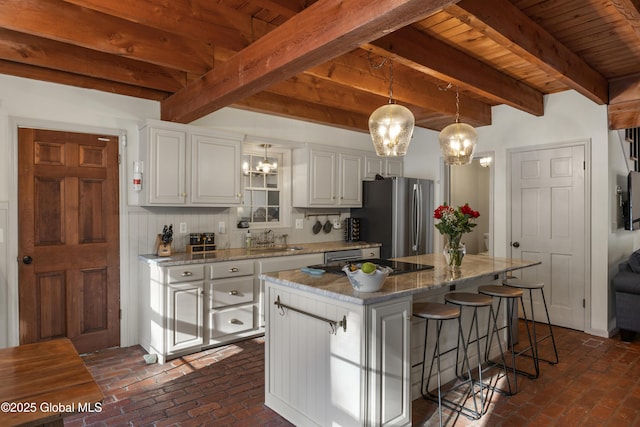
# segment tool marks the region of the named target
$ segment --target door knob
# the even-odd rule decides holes
[[[517,242],[513,242],[512,245],[515,248],[519,248],[520,245],[519,242],[515,241]]]
[[[27,255],[22,258],[22,262],[27,265],[32,263],[32,261],[33,261],[31,256],[30,256]]]

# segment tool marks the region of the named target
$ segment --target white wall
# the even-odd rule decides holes
[[[592,290],[588,331],[600,335],[607,335],[613,314],[609,303],[609,264],[615,264],[638,246],[638,233],[621,232],[611,224],[612,182],[617,179],[619,164],[614,158],[616,171],[609,172],[609,156],[616,157],[616,149],[608,140],[606,106],[598,106],[572,91],[545,97],[545,117],[536,117],[502,106],[493,109],[493,124],[479,129],[479,151],[495,151],[494,221],[495,254],[500,257],[508,254],[508,233],[504,220],[508,212],[506,202],[507,150],[511,148],[587,139],[591,139],[591,224],[592,242],[610,241],[608,245],[592,244],[591,251],[592,270],[591,274]],[[115,132],[126,131],[128,146],[123,151],[122,176],[130,174],[131,163],[137,156],[137,126],[145,118],[159,119],[159,103],[89,90],[0,75],[0,226],[3,230],[0,244],[0,347],[17,344],[17,220],[16,216],[15,123],[38,123],[69,130],[109,129]],[[264,137],[297,142],[310,142],[368,150],[372,149],[367,133],[353,132],[233,109],[224,109],[195,122],[199,125]],[[215,218],[226,213],[218,211],[197,212],[192,215],[173,211],[157,211],[126,206],[126,201],[123,205],[122,226],[121,294],[123,311],[122,346],[137,343],[137,322],[134,311],[137,304],[137,254],[148,250],[152,241],[130,239],[128,235],[142,226],[152,230],[164,221],[184,218],[195,223],[205,221],[203,226],[210,227],[216,225]],[[405,162],[405,175],[436,180],[436,203],[443,202],[441,184],[443,170],[436,132],[417,128]],[[123,181],[122,194],[128,194],[128,177]],[[612,248],[612,255],[607,255],[608,246]]]
[[[497,106],[492,109],[492,125],[478,128],[478,152],[495,151],[494,172],[494,210],[493,227],[495,256],[507,256],[509,252],[507,221],[509,210],[507,203],[507,150],[523,147],[586,140],[591,140],[590,172],[591,192],[591,242],[606,242],[610,233],[610,208],[611,194],[609,170],[609,139],[606,106],[599,106],[573,91],[545,96],[545,114],[541,117],[536,117],[507,106]],[[604,244],[592,244],[590,253],[591,263],[591,295],[586,298],[589,302],[586,331],[599,336],[607,336],[611,329],[610,321],[614,316],[609,303],[609,279],[608,247]],[[421,131],[411,144],[405,163],[405,175],[421,175],[435,179],[441,179],[441,159],[436,132]],[[628,244],[621,252],[627,252],[632,244]]]

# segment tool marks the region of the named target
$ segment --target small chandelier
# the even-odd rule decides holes
[[[477,133],[472,126],[464,123],[460,123],[459,108],[459,94],[458,87],[456,87],[456,116],[455,123],[447,126],[439,133],[439,144],[444,157],[445,164],[450,165],[465,165],[471,163],[477,142]]]
[[[275,172],[277,169],[277,163],[275,162],[272,163],[268,161],[267,149],[272,146],[269,144],[262,144],[261,146],[265,148],[265,155],[263,161],[260,161],[256,167],[257,172],[258,171],[266,174],[271,172]]]
[[[386,157],[403,156],[406,154],[412,135],[415,123],[414,117],[410,110],[403,106],[392,103],[393,68],[390,60],[390,74],[389,103],[378,108],[370,115],[368,124],[374,147],[377,155]]]

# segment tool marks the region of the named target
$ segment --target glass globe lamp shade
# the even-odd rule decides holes
[[[387,104],[376,109],[371,115],[369,119],[369,128],[375,150],[377,155],[386,157],[403,156],[406,154],[411,139],[415,124],[415,120],[413,115],[409,109],[403,106],[395,104]]]
[[[464,165],[469,164],[472,160],[477,141],[477,132],[473,127],[467,124],[457,122],[446,127],[440,132],[439,139],[440,148],[443,154],[446,165]]]

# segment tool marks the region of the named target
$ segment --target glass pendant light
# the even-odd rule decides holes
[[[277,163],[275,162],[272,163],[268,161],[268,157],[267,152],[268,148],[272,145],[268,144],[262,144],[262,145],[265,149],[265,153],[264,160],[259,162],[256,168],[258,171],[267,174],[277,169]]]
[[[408,108],[392,103],[393,70],[392,63],[390,60],[390,76],[389,103],[378,108],[373,112],[369,118],[369,128],[375,150],[378,156],[392,157],[405,155],[409,146],[415,123],[414,116]]]
[[[450,165],[465,165],[471,163],[477,142],[477,131],[471,126],[464,123],[460,123],[459,118],[459,94],[457,86],[456,89],[456,116],[455,123],[447,126],[439,133],[439,144],[444,157],[445,164]]]

